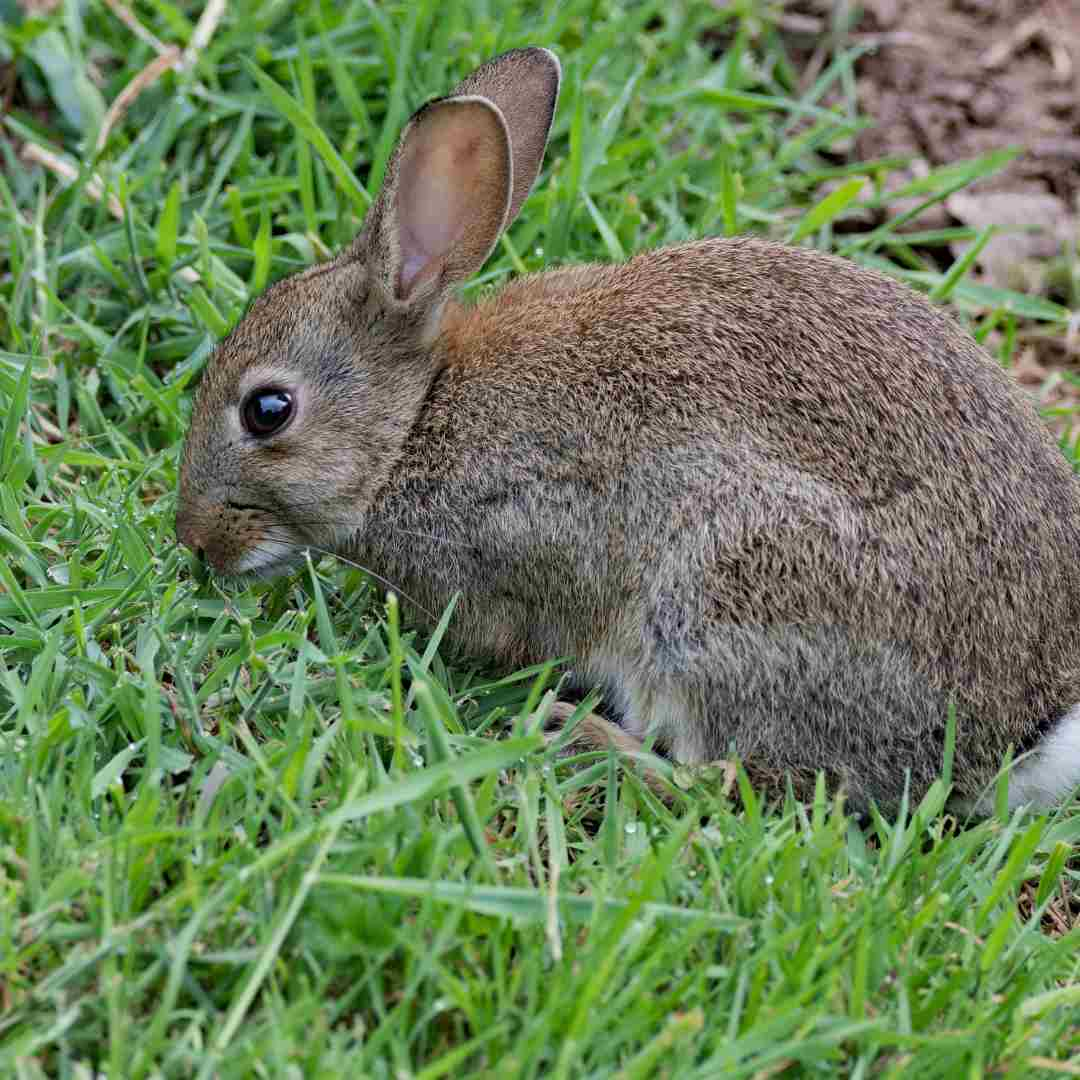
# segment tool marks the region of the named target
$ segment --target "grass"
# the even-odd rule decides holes
[[[860,224],[866,212],[908,194],[932,202],[997,166],[1007,152],[933,172],[906,191],[884,193],[895,159],[849,165],[841,152],[858,125],[850,54],[837,53],[811,88],[801,89],[770,4],[682,2],[261,3],[236,0],[189,67],[149,83],[96,144],[108,106],[156,54],[104,5],[63,4],[34,20],[3,0],[0,51],[12,100],[0,141],[0,928],[0,1074],[22,1077],[796,1076],[1045,1077],[1080,1074],[1080,930],[1070,929],[1080,811],[996,817],[966,828],[943,812],[944,785],[894,821],[857,822],[836,802],[764,804],[744,783],[736,800],[718,782],[693,782],[669,808],[602,754],[557,761],[529,719],[552,672],[491,673],[443,660],[437,643],[398,629],[395,607],[358,572],[325,561],[280,584],[228,591],[198,579],[172,535],[177,456],[194,383],[213,346],[264,283],[309,264],[353,235],[408,111],[495,52],[530,41],[554,46],[565,62],[565,82],[545,174],[477,285],[545,265],[611,258],[699,234],[756,231],[836,250],[899,275],[951,306],[1008,362],[1019,319],[1061,333],[1070,313],[1048,301],[981,288],[939,255],[957,230],[912,236]],[[134,6],[139,23],[165,45],[189,45],[201,6],[149,0]]]

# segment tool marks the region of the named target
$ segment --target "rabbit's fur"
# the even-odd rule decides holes
[[[309,545],[354,558],[412,598],[420,621],[462,593],[448,636],[457,647],[512,667],[568,655],[583,686],[599,685],[630,742],[649,739],[677,760],[700,763],[736,752],[760,771],[809,775],[821,768],[859,804],[896,805],[908,770],[916,798],[940,771],[949,705],[957,708],[956,792],[972,804],[995,776],[1009,748],[1031,756],[1015,797],[1049,803],[1080,783],[1080,720],[1067,714],[1080,699],[1080,486],[1026,397],[953,320],[903,285],[834,257],[751,238],[706,240],[642,254],[623,265],[574,267],[521,278],[471,307],[452,299],[453,287],[478,268],[528,192],[539,168],[558,85],[558,64],[547,51],[529,48],[498,57],[410,122],[360,238],[335,260],[270,287],[213,356],[200,390],[181,472],[178,534],[221,572],[278,572]],[[259,440],[244,432],[239,408],[262,385],[290,390],[296,411],[281,433]]]

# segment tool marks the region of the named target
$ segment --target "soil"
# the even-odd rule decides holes
[[[963,224],[977,229],[992,224],[1014,227],[996,236],[981,253],[974,271],[986,283],[1042,295],[1076,310],[1078,303],[1077,251],[1080,244],[1080,0],[862,0],[797,0],[784,9],[796,57],[804,62],[804,82],[814,79],[835,45],[870,47],[855,65],[860,113],[874,122],[852,142],[851,162],[894,154],[911,158],[909,170],[895,174],[896,186],[936,168],[1011,146],[1024,151],[999,172],[956,194],[904,226],[911,231]],[[1075,405],[1080,399],[1080,331],[1079,317],[1064,336],[1024,326],[1014,374],[1046,405]],[[962,253],[963,244],[934,254],[941,265]],[[899,203],[893,213],[913,205]]]
[[[1035,192],[1056,197],[1066,212],[1075,211],[1080,187],[1080,0],[866,0],[854,37],[879,46],[858,62],[858,89],[863,109],[875,122],[874,128],[861,134],[855,146],[859,156],[909,152],[933,165],[973,157],[1007,146],[1023,146],[1026,152],[1003,172],[982,183],[979,190]]]

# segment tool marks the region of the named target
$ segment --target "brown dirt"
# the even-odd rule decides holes
[[[1027,151],[1004,171],[980,185],[980,190],[1040,192],[1054,196],[1073,212],[1080,189],[1080,0],[868,0],[854,36],[867,43],[878,42],[878,49],[858,62],[858,91],[865,112],[875,120],[875,127],[858,137],[857,154],[910,153],[935,166],[1015,144]]]
[[[985,248],[976,266],[980,276],[991,284],[1022,289],[1075,305],[1064,278],[1061,256],[1069,249],[1075,254],[1080,236],[1080,0],[867,0],[853,36],[879,46],[857,64],[859,104],[876,125],[859,136],[854,149],[857,158],[899,153],[913,155],[915,172],[1013,145],[1025,151],[999,173],[950,198],[934,220],[915,222],[916,227],[961,223],[978,228],[991,224],[1037,227],[1038,231],[1002,233]],[[1014,372],[1048,406],[1077,404],[1078,391],[1061,373],[1080,362],[1080,334],[1065,338],[1033,335],[1020,352]]]
[[[905,227],[910,230],[963,224],[977,229],[993,223],[1016,228],[993,238],[976,262],[976,276],[990,284],[1045,296],[1074,309],[1080,305],[1068,278],[1068,252],[1075,261],[1080,240],[1080,0],[862,0],[794,0],[784,8],[807,83],[815,77],[835,44],[873,46],[856,64],[858,107],[874,126],[859,134],[850,150],[852,162],[893,154],[910,157],[911,166],[894,177],[897,186],[938,167],[1012,146],[1022,148],[1022,154],[1002,170],[937,205]],[[1015,374],[1046,405],[1076,405],[1080,392],[1070,379],[1080,369],[1080,319],[1070,334],[1053,336],[1034,327],[1022,327]],[[937,255],[944,264],[963,250],[960,245]]]

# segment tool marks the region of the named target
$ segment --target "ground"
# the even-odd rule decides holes
[[[920,230],[962,225],[980,228],[993,224],[1013,228],[988,243],[976,265],[977,276],[991,284],[1041,294],[1075,309],[1080,301],[1080,272],[1076,257],[1080,221],[1080,0],[868,0],[860,12],[849,12],[845,39],[869,50],[856,63],[858,104],[872,123],[852,142],[853,161],[905,154],[913,159],[909,168],[893,174],[895,185],[936,167],[1013,146],[1024,152],[1000,171],[936,205],[905,227]],[[1076,399],[1076,389],[1061,372],[1074,373],[1080,360],[1080,321],[1074,321],[1070,333],[1050,336],[1034,332],[1016,358],[1014,372],[1048,405]],[[802,78],[812,79],[828,38],[829,18],[820,9],[843,16],[846,4],[814,3],[801,12],[813,37],[799,42],[809,59]],[[955,256],[966,246],[960,242],[951,248]]]

